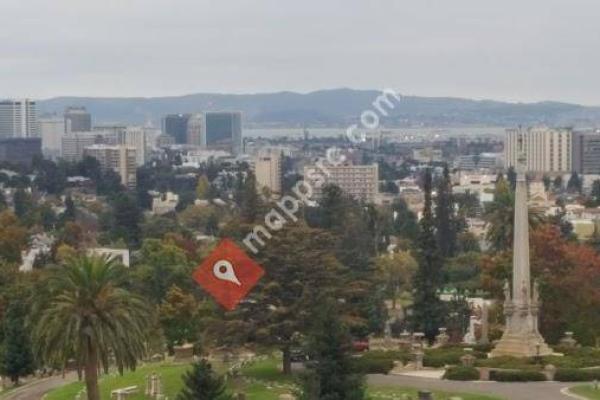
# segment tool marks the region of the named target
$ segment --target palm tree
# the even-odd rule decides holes
[[[125,289],[125,271],[122,266],[106,258],[96,257],[80,257],[69,260],[65,266],[57,271],[48,281],[49,298],[45,300],[33,332],[34,336],[34,350],[40,358],[50,363],[65,365],[69,358],[75,358],[79,370],[84,369],[88,400],[99,400],[98,379],[98,369],[101,365],[106,372],[109,366],[109,359],[112,355],[120,373],[126,368],[134,369],[137,361],[144,353],[145,341],[151,319],[151,310],[144,299]]]

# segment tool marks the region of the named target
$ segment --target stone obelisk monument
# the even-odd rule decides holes
[[[517,177],[514,212],[514,242],[512,292],[509,282],[505,281],[504,292],[505,299],[504,306],[504,314],[506,319],[505,328],[502,338],[490,354],[490,357],[506,356],[525,357],[542,356],[552,354],[552,351],[545,342],[538,329],[538,313],[540,304],[537,281],[531,286],[530,270],[528,206],[527,202],[528,192],[525,173],[526,169],[522,137],[519,142],[520,152],[517,167]]]

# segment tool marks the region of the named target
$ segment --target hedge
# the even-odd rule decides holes
[[[446,370],[443,378],[448,380],[465,381],[479,380],[480,376],[479,372],[476,368],[472,367],[457,366],[455,367],[451,367]]]
[[[518,382],[541,381],[545,381],[546,377],[543,373],[536,371],[520,370],[515,371],[490,371],[490,380],[502,382]]]
[[[359,358],[352,359],[352,370],[357,373],[366,374],[388,374],[394,367],[394,360],[382,358],[381,359],[375,358],[361,357]]]
[[[554,380],[562,382],[580,382],[591,381],[600,379],[600,369],[586,369],[564,368],[558,368],[555,374]]]

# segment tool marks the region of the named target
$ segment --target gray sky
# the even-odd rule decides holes
[[[154,96],[187,94],[198,92],[252,93],[287,90],[303,92],[326,88],[345,87],[372,89],[391,87],[404,94],[482,98],[517,101],[558,100],[600,105],[600,2],[596,0],[396,0],[300,0],[0,0],[0,97],[26,97],[43,98],[64,95],[106,96]]]

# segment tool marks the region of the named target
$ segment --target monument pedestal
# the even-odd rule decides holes
[[[531,357],[551,355],[553,352],[545,342],[541,335],[532,333],[530,334],[508,334],[504,335],[489,355],[491,357],[511,356],[514,357]]]

